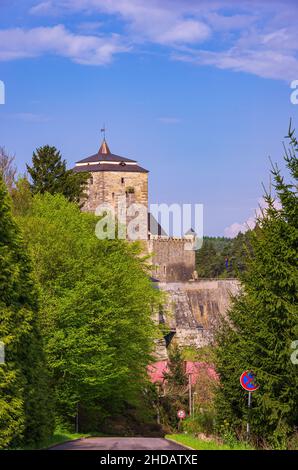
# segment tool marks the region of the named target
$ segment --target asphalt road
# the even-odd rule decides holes
[[[183,446],[162,438],[154,438],[132,437],[128,438],[124,437],[91,437],[69,442],[52,447],[50,450],[186,450]]]

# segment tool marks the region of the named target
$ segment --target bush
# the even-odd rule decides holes
[[[215,416],[213,410],[208,409],[201,412],[193,417],[186,419],[183,423],[183,431],[192,434],[205,433],[203,434],[209,435],[214,432],[214,424]]]
[[[296,431],[289,439],[287,443],[287,449],[290,450],[298,450],[298,430],[296,430]]]

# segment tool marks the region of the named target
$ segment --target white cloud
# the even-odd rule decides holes
[[[54,6],[52,1],[43,1],[45,2],[38,3],[30,9],[30,13],[34,15],[41,15],[50,13],[53,14],[54,10]]]
[[[171,50],[173,59],[187,61],[199,66],[208,65],[240,72],[244,72],[267,78],[290,80],[296,79],[298,75],[298,32],[296,24],[298,13],[298,3],[290,0],[219,0],[84,0],[43,0],[35,3],[29,12],[37,17],[61,16],[69,14],[74,18],[77,14],[80,23],[91,20],[90,24],[105,21],[105,14],[121,23],[125,42],[133,45],[135,49],[138,44],[151,43],[166,46]],[[64,41],[69,43],[60,54],[79,62],[99,64],[109,62],[115,52],[119,52],[120,42],[93,36],[78,36],[68,31]],[[27,57],[36,55],[35,46],[27,46]],[[6,56],[12,59],[19,55],[10,53]],[[80,30],[92,34],[92,29]],[[212,38],[212,47],[207,41]],[[71,49],[79,49],[78,53]],[[39,54],[49,52],[45,50]]]
[[[23,29],[19,28],[0,30],[0,43],[2,46],[0,50],[0,61],[25,58],[31,58],[40,56],[46,53],[66,57],[78,63],[89,65],[102,65],[111,62],[114,54],[127,51],[128,47],[121,43],[118,36],[105,37],[101,37],[90,35],[83,35],[75,34],[69,31],[62,25],[57,25],[52,27],[39,27],[31,29]]]
[[[260,198],[258,202],[258,208],[254,210],[254,214],[250,216],[247,220],[241,223],[237,222],[232,223],[232,224],[224,229],[224,234],[226,237],[233,238],[237,236],[239,232],[244,233],[250,229],[254,228],[256,224],[256,219],[262,217],[263,210],[266,210],[266,204],[264,199]],[[274,203],[274,208],[278,209],[282,208],[280,202],[276,200]]]
[[[206,39],[211,35],[210,28],[206,25],[201,22],[197,21],[189,20],[184,21],[180,21],[173,25],[174,26],[167,29],[167,30],[156,35],[155,41],[164,44],[172,44],[200,42]]]
[[[254,50],[244,50],[236,47],[229,50],[221,52],[205,51],[190,51],[190,53],[174,53],[173,58],[177,60],[193,63],[199,65],[213,65],[220,69],[227,69],[239,72],[244,72],[256,75],[264,78],[279,79],[291,81],[298,77],[298,58],[287,53],[283,53],[273,50],[258,51]]]
[[[248,220],[243,223],[238,223],[236,222],[225,228],[224,232],[224,236],[230,238],[234,238],[240,233],[238,232],[244,233],[248,230],[254,228],[255,224],[255,217],[250,217]]]
[[[195,18],[189,18],[188,13],[179,7],[179,2],[170,2],[166,1],[162,2],[155,0],[148,1],[142,0],[53,0],[40,3],[31,8],[30,13],[36,15],[48,15],[50,14],[57,15],[59,11],[62,14],[73,13],[98,14],[102,13],[117,16],[126,23],[127,29],[136,42],[147,40],[161,44],[176,44],[185,43],[190,44],[200,42],[210,37],[211,31],[207,23]]]

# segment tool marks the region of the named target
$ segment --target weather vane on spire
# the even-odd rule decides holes
[[[103,135],[104,140],[105,140],[106,134],[106,127],[104,123],[102,129],[101,127],[101,132]]]

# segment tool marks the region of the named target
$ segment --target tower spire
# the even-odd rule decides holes
[[[111,153],[107,143],[106,140],[106,130],[105,123],[101,129],[101,133],[103,134],[103,140],[98,153],[101,154],[106,155]]]

